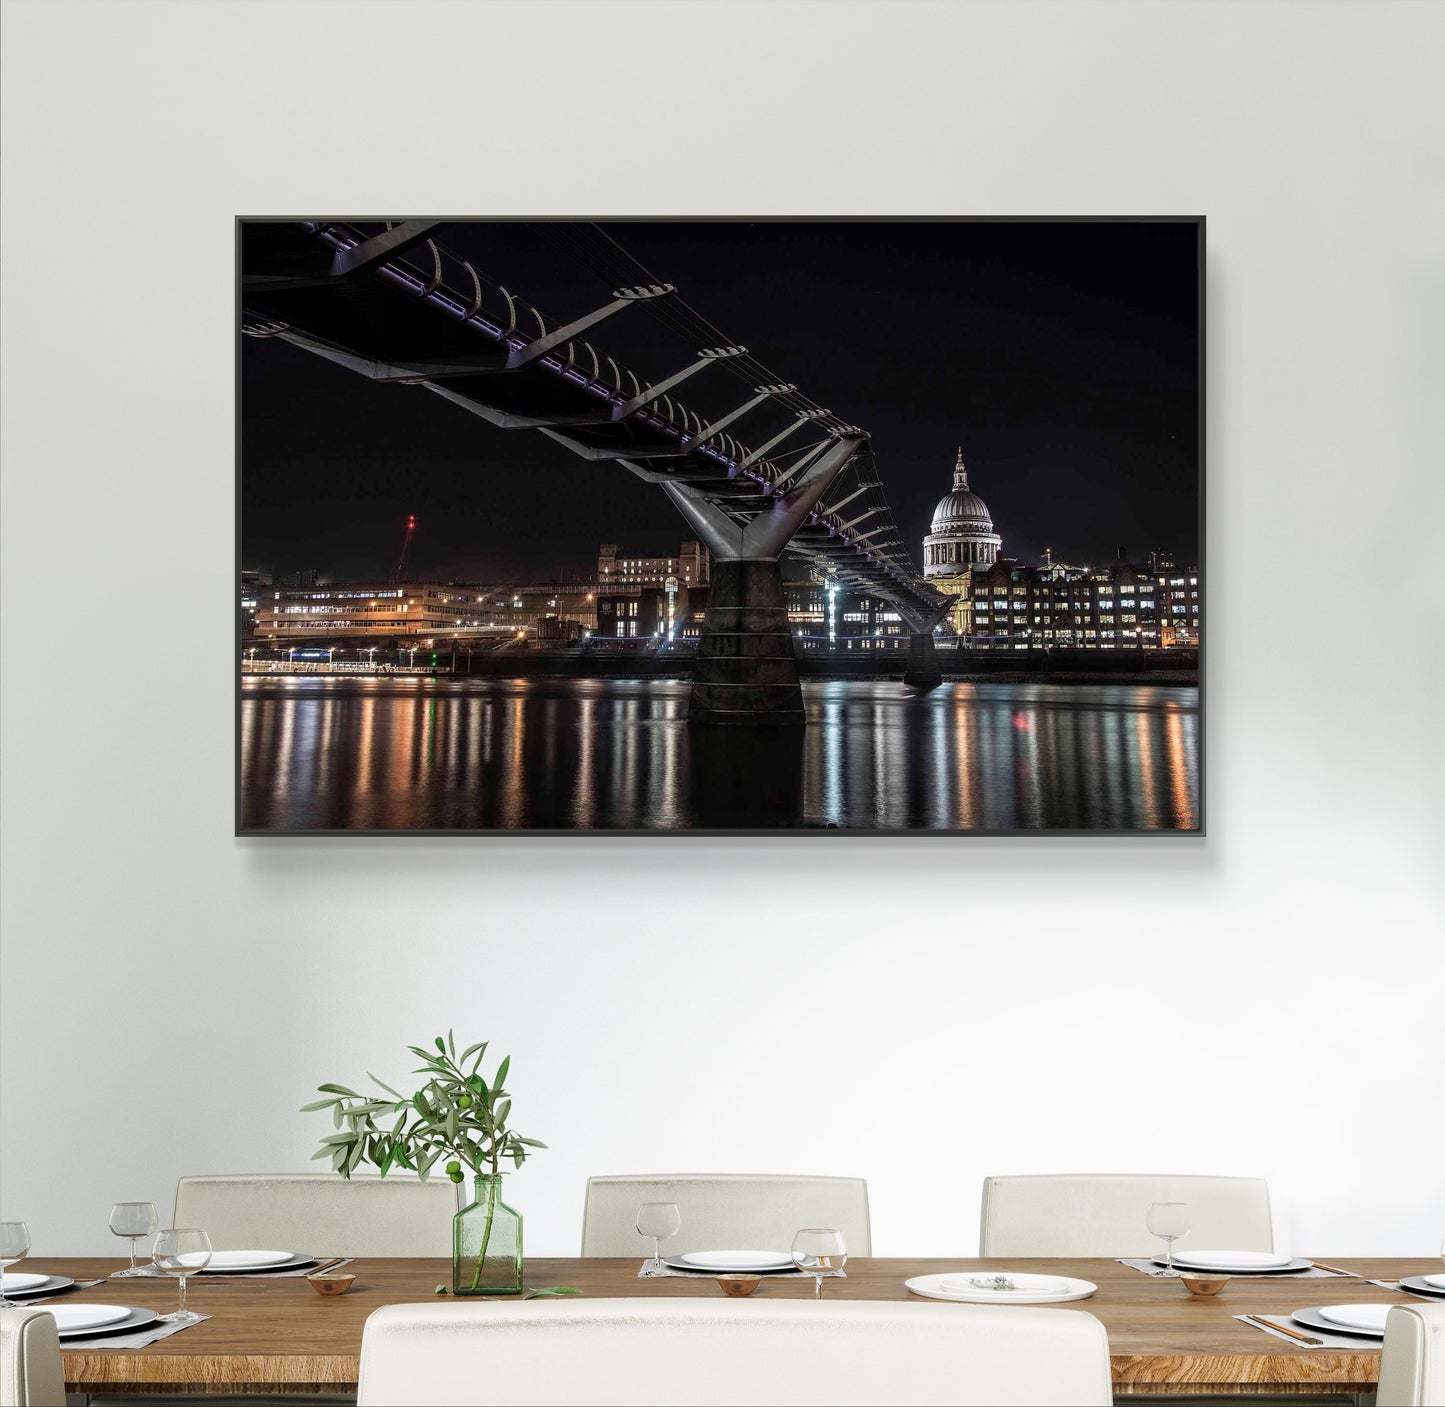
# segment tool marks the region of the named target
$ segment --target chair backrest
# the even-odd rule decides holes
[[[1392,1306],[1387,1318],[1376,1401],[1379,1407],[1428,1407],[1445,1402],[1445,1305],[1419,1304]]]
[[[453,1185],[442,1177],[423,1183],[413,1177],[354,1176],[348,1180],[333,1174],[196,1176],[180,1178],[176,1191],[174,1225],[206,1229],[214,1249],[287,1249],[328,1256],[437,1257],[451,1254],[451,1220],[457,1207]]]
[[[65,1407],[66,1401],[61,1357],[54,1316],[42,1309],[11,1306],[0,1312],[0,1402],[9,1407]]]
[[[1081,1174],[990,1177],[984,1181],[979,1254],[986,1256],[1052,1257],[1141,1257],[1162,1250],[1162,1243],[1148,1232],[1145,1221],[1148,1204],[1159,1201],[1183,1201],[1191,1206],[1191,1234],[1175,1243],[1176,1248],[1273,1250],[1273,1241],[1268,1186],[1263,1179],[1187,1175]]]
[[[851,1255],[871,1255],[871,1235],[866,1182],[862,1179],[830,1176],[678,1174],[592,1177],[588,1180],[581,1249],[583,1257],[640,1257],[650,1254],[652,1244],[637,1233],[635,1222],[638,1206],[645,1202],[677,1203],[681,1218],[680,1231],[664,1244],[664,1253],[674,1255],[698,1250],[737,1249],[790,1250],[795,1233],[804,1227],[828,1227],[843,1232]]]
[[[360,1407],[406,1402],[441,1407],[452,1404],[563,1403],[579,1406],[688,1403],[693,1407],[754,1402],[847,1406],[851,1404],[1109,1404],[1111,1391],[1107,1338],[1102,1324],[1086,1312],[1043,1308],[977,1307],[954,1304],[710,1298],[560,1300],[522,1303],[392,1305],[368,1317],[362,1343],[359,1392]]]

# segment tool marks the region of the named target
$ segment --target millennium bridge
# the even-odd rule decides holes
[[[609,296],[565,323],[554,322],[498,280],[502,270],[481,270],[441,242],[446,221],[244,221],[240,224],[241,329],[247,336],[282,340],[376,381],[420,387],[471,412],[496,430],[540,433],[585,461],[618,466],[662,489],[713,556],[711,591],[693,673],[688,721],[699,724],[803,724],[805,717],[779,562],[784,551],[805,559],[817,572],[893,605],[911,633],[904,683],[923,689],[941,682],[932,633],[952,601],[926,582],[906,557],[867,431],[818,404],[723,334],[594,224],[535,224],[535,236],[597,277]],[[674,368],[654,381],[600,349],[584,335],[618,316],[645,320],[659,365]]]

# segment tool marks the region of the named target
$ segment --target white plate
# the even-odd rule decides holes
[[[1176,1254],[1174,1261],[1175,1266],[1183,1270],[1261,1276],[1290,1274],[1311,1269],[1313,1263],[1307,1259],[1297,1258],[1276,1264],[1267,1265],[1188,1258]],[[1164,1256],[1156,1256],[1153,1263],[1163,1266],[1166,1262]]]
[[[210,1264],[194,1273],[204,1276],[209,1275],[222,1276],[241,1276],[279,1274],[289,1271],[313,1266],[318,1258],[305,1254],[296,1254],[285,1261],[249,1269]]]
[[[1329,1322],[1348,1329],[1363,1330],[1373,1334],[1383,1334],[1390,1305],[1356,1303],[1319,1307],[1319,1314]]]
[[[1436,1276],[1434,1277],[1401,1277],[1398,1283],[1401,1288],[1434,1298],[1445,1296],[1445,1277]]]
[[[1382,1330],[1373,1330],[1349,1328],[1327,1319],[1319,1308],[1308,1307],[1294,1311],[1290,1317],[1297,1323],[1303,1325],[1318,1333],[1331,1334],[1376,1339],[1383,1339],[1384,1335]]]
[[[972,1276],[959,1272],[921,1276],[906,1280],[905,1285],[910,1292],[927,1298],[977,1304],[1040,1304],[1059,1303],[1087,1298],[1097,1292],[1097,1285],[1085,1280],[1061,1277],[1015,1274],[1008,1272],[989,1271]],[[1002,1291],[972,1286],[968,1283],[971,1278],[986,1279],[999,1274],[1006,1274],[1020,1287],[1030,1282],[1045,1282],[1055,1288],[1037,1288]]]
[[[1184,1264],[1209,1269],[1266,1270],[1283,1268],[1293,1263],[1294,1258],[1276,1253],[1269,1253],[1235,1250],[1222,1250],[1209,1249],[1193,1251],[1176,1250],[1173,1258],[1176,1264]]]
[[[73,1333],[97,1329],[123,1320],[132,1312],[129,1306],[109,1304],[76,1304],[72,1305],[45,1305],[46,1311],[55,1317],[58,1332]]]
[[[1071,1282],[1062,1277],[1019,1273],[1005,1271],[966,1273],[943,1276],[937,1286],[946,1293],[972,1294],[980,1292],[1006,1298],[1016,1298],[1022,1294],[1040,1294],[1061,1295],[1069,1292]],[[1013,1288],[998,1287],[988,1283],[1000,1277],[1006,1278]]]
[[[258,1250],[213,1251],[208,1257],[203,1253],[187,1253],[178,1258],[183,1264],[213,1271],[224,1270],[233,1271],[270,1268],[294,1260],[296,1253],[289,1251]]]
[[[40,1278],[41,1283],[18,1291],[7,1286],[7,1294],[18,1302],[23,1302],[32,1297],[49,1295],[74,1285],[75,1281],[70,1277],[42,1276]]]
[[[689,1253],[665,1259],[666,1264],[677,1269],[715,1273],[765,1272],[796,1268],[791,1256],[774,1251],[758,1250],[729,1251],[715,1250]]]
[[[158,1321],[160,1317],[158,1310],[136,1307],[130,1307],[122,1319],[97,1328],[58,1330],[60,1340],[67,1343],[88,1338],[117,1335],[132,1332],[146,1327]]]
[[[51,1277],[45,1275],[29,1273],[6,1272],[0,1275],[0,1283],[5,1293],[18,1293],[35,1288],[47,1282]]]

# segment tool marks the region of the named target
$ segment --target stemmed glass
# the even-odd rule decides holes
[[[812,1274],[815,1280],[815,1299],[821,1299],[823,1277],[839,1274],[845,1265],[848,1253],[844,1236],[838,1230],[827,1228],[807,1228],[797,1231],[792,1246],[792,1259],[799,1269]]]
[[[145,1271],[137,1265],[137,1242],[156,1231],[158,1226],[157,1212],[153,1204],[146,1202],[121,1202],[113,1205],[109,1219],[109,1227],[113,1234],[129,1240],[130,1262],[129,1268],[116,1273],[116,1278],[144,1275]]]
[[[660,1253],[661,1242],[676,1234],[681,1224],[679,1207],[672,1203],[644,1203],[639,1205],[636,1216],[636,1228],[640,1234],[653,1240],[653,1257],[643,1265],[643,1274],[657,1277],[665,1272]]]
[[[186,1323],[198,1321],[202,1317],[186,1308],[186,1287],[188,1277],[208,1264],[213,1251],[208,1236],[204,1230],[187,1228],[168,1228],[158,1232],[153,1253],[154,1264],[161,1271],[179,1277],[179,1299],[177,1312],[161,1316],[163,1322]]]
[[[12,1265],[24,1259],[30,1249],[31,1244],[27,1224],[20,1221],[0,1222],[0,1305],[7,1304],[3,1283],[4,1272]]]
[[[1146,1226],[1149,1232],[1165,1242],[1165,1266],[1160,1275],[1173,1276],[1179,1273],[1174,1269],[1173,1256],[1173,1241],[1190,1233],[1191,1223],[1189,1204],[1178,1202],[1156,1202],[1148,1206],[1146,1217]]]

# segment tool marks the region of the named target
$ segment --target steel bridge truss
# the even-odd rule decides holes
[[[614,463],[662,489],[713,554],[715,562],[771,563],[790,550],[822,574],[891,604],[916,638],[928,636],[951,604],[907,561],[867,433],[809,399],[688,308],[672,285],[658,281],[594,226],[537,226],[538,239],[552,239],[601,274],[631,274],[599,306],[565,323],[555,323],[437,241],[438,222],[363,223],[316,220],[241,223],[241,329],[246,335],[284,341],[381,383],[423,387],[501,429],[538,431],[586,461]],[[635,310],[644,310],[692,354],[655,383],[598,349],[583,334]],[[677,398],[678,388],[706,374],[713,382],[724,372],[746,384],[746,396],[704,416]],[[737,438],[737,427],[748,418],[774,428],[756,448]]]

